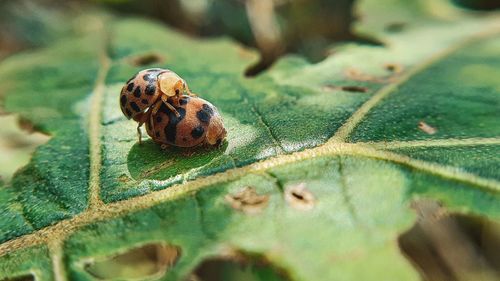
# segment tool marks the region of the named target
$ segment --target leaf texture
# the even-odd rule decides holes
[[[87,265],[150,243],[174,245],[182,250],[175,265],[154,278],[178,280],[188,277],[203,260],[233,252],[264,256],[268,262],[285,271],[291,280],[367,280],[376,275],[381,280],[419,280],[419,275],[401,253],[397,243],[398,235],[411,228],[416,218],[409,205],[415,198],[430,198],[443,204],[448,210],[495,219],[500,217],[499,111],[500,17],[496,14],[476,18],[439,0],[417,5],[396,2],[391,12],[377,1],[364,1],[357,8],[366,15],[355,28],[383,40],[384,46],[349,44],[334,46],[331,57],[313,65],[296,56],[285,56],[270,70],[254,79],[243,77],[244,69],[257,59],[256,54],[227,39],[191,39],[158,24],[140,19],[117,18],[102,14],[77,18],[85,27],[43,49],[16,55],[0,63],[1,95],[5,109],[31,121],[37,129],[52,136],[51,140],[37,149],[29,164],[16,173],[12,180],[0,189],[0,279],[34,275],[39,280],[95,280]],[[197,150],[188,156],[182,150],[162,150],[150,140],[136,144],[135,123],[124,119],[118,105],[118,93],[125,80],[143,67],[133,64],[144,55],[158,58],[154,66],[172,69],[187,81],[192,90],[218,107],[228,130],[227,144],[216,150]],[[402,21],[407,28],[398,32],[386,27]],[[244,190],[252,190],[248,198],[241,195]],[[435,1],[444,7],[436,13]]]

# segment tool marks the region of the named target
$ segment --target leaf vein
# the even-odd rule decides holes
[[[252,112],[256,115],[260,122],[266,129],[271,137],[274,144],[275,144],[278,154],[283,154],[284,150],[285,151],[281,143],[276,136],[265,119],[262,114],[253,103],[249,101],[245,94],[244,95],[244,102],[250,105],[250,108]]]
[[[467,138],[465,139],[434,139],[428,140],[406,141],[373,142],[359,143],[370,146],[374,148],[381,149],[396,149],[400,148],[421,147],[448,147],[465,146],[488,145],[500,145],[500,138]]]
[[[98,206],[102,205],[103,203],[100,197],[100,174],[102,166],[102,157],[101,130],[102,126],[101,122],[102,116],[102,108],[105,89],[105,80],[110,68],[111,61],[107,53],[108,51],[109,40],[107,32],[104,29],[104,23],[100,23],[102,36],[103,37],[102,44],[99,56],[100,66],[97,75],[96,81],[92,95],[90,105],[89,128],[89,137],[90,163],[89,186],[89,208],[94,209]]]
[[[353,225],[359,225],[359,218],[356,211],[355,207],[352,201],[348,191],[347,183],[344,172],[344,169],[342,157],[340,155],[338,165],[338,170],[340,178],[340,187],[342,198],[344,202],[349,214]]]
[[[421,72],[431,65],[469,44],[476,42],[480,38],[487,37],[498,33],[500,31],[496,29],[478,33],[461,41],[456,44],[437,53],[433,56],[412,68],[411,70],[401,75],[398,80],[391,84],[384,86],[354,112],[347,120],[328,141],[328,143],[337,142],[346,142],[349,136],[354,130],[359,123],[364,119],[369,112],[383,100],[393,93],[404,83],[417,74]]]

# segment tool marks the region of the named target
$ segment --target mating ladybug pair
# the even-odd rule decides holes
[[[191,147],[204,144],[213,145],[219,145],[227,135],[220,115],[215,107],[207,101],[202,99],[191,93],[185,81],[175,73],[167,69],[154,68],[140,71],[125,84],[121,91],[120,98],[121,109],[125,116],[138,122],[137,130],[140,144],[141,140],[141,126],[146,123],[146,130],[149,136],[163,147],[170,145],[182,147]]]

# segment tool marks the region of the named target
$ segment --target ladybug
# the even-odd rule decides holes
[[[141,142],[141,134],[140,127],[149,120],[151,116],[155,116],[162,105],[173,113],[179,119],[180,113],[175,109],[180,106],[180,98],[186,93],[190,96],[197,96],[189,90],[186,82],[174,72],[168,69],[154,68],[140,71],[134,76],[126,82],[121,91],[120,96],[120,106],[123,113],[128,119],[132,119],[138,122],[137,130],[139,138],[139,142]]]
[[[169,145],[181,147],[192,147],[205,144],[212,145],[220,145],[226,136],[226,131],[223,124],[222,118],[216,108],[209,102],[201,98],[184,95],[179,100],[179,106],[174,106],[179,115],[178,116],[163,103],[160,106],[158,111],[155,115],[151,115],[149,122],[146,123],[146,129],[148,134],[153,140],[164,148]]]

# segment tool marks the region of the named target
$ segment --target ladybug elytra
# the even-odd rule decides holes
[[[132,119],[138,122],[137,133],[141,143],[141,132],[140,128],[145,122],[148,135],[156,142],[162,145],[172,145],[182,147],[192,147],[200,144],[219,145],[226,135],[221,116],[213,105],[191,93],[185,81],[175,73],[167,69],[153,68],[140,71],[123,86],[120,95],[120,106],[123,113],[128,119]]]

